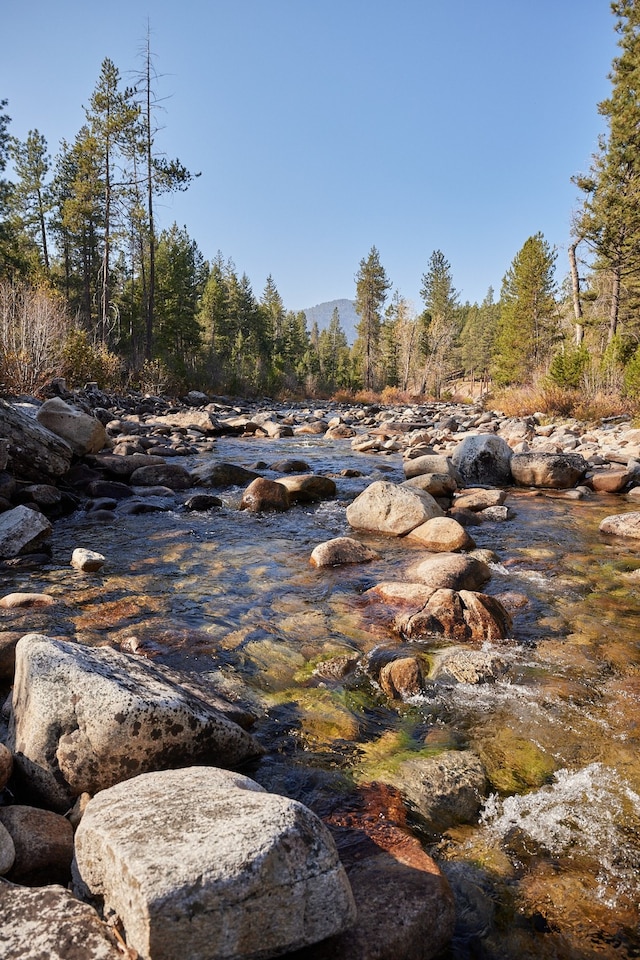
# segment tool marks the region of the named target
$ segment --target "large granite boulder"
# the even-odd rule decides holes
[[[32,633],[22,638],[16,646],[16,668],[8,746],[13,750],[15,770],[35,798],[62,812],[83,792],[92,793],[144,772],[204,761],[232,767],[262,752],[255,739],[234,721],[235,709],[221,700],[187,691],[173,672],[152,662],[105,647],[93,648]]]
[[[254,512],[276,511],[283,512],[289,509],[290,505],[289,495],[285,487],[276,481],[262,477],[258,477],[250,483],[243,493],[239,509],[245,509]]]
[[[485,484],[493,486],[509,486],[512,481],[511,467],[512,451],[508,444],[503,438],[493,434],[479,434],[466,437],[455,450],[452,456],[452,462],[462,476],[465,484]]]
[[[12,558],[24,553],[34,552],[52,533],[52,524],[40,512],[35,511],[24,505],[20,505],[12,509],[0,514],[0,558]]]
[[[213,768],[195,767],[147,774],[101,792],[89,802],[75,836],[74,887],[81,896],[101,898],[106,911],[120,918],[128,946],[149,960],[246,960],[276,956],[338,934],[356,919],[352,892],[329,831],[314,813],[297,801],[270,794],[249,778]]]
[[[81,410],[68,404],[59,397],[52,397],[44,402],[36,414],[37,421],[53,433],[65,440],[76,455],[82,456],[86,454],[96,453],[104,447],[107,441],[107,434],[104,426],[100,421]]]
[[[433,517],[445,515],[443,511],[431,495],[421,490],[398,485],[387,481],[376,481],[371,484],[347,507],[346,518],[352,528],[374,532],[392,536],[401,536]]]
[[[583,478],[588,468],[588,463],[580,454],[568,453],[531,452],[527,453],[514,454],[511,461],[511,468],[514,481],[519,485],[539,488],[566,489],[575,487]]]
[[[8,466],[14,474],[22,479],[37,481],[57,478],[65,474],[70,466],[73,455],[72,447],[63,439],[43,426],[34,418],[30,417],[4,400],[0,399],[0,437],[8,440],[7,457]]]
[[[0,954],[4,960],[92,960],[123,960],[123,954],[112,931],[91,906],[81,902],[69,891],[58,885],[29,888],[0,882]]]

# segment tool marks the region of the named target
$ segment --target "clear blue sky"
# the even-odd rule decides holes
[[[249,276],[257,296],[271,273],[288,309],[296,310],[341,297],[354,298],[357,265],[375,244],[392,285],[419,307],[421,279],[433,249],[443,250],[462,300],[482,301],[490,284],[499,293],[501,279],[526,238],[539,231],[558,249],[558,280],[566,275],[566,250],[577,193],[569,177],[587,168],[603,125],[596,104],[609,94],[608,74],[617,42],[608,0],[276,0],[110,0],[106,2],[30,0],[3,4],[0,97],[9,99],[10,132],[21,139],[34,127],[46,136],[52,155],[78,132],[105,56],[115,61],[126,83],[138,66],[149,19],[160,96],[166,97],[160,148],[202,175],[186,193],[168,199],[160,210],[161,226],[184,225],[208,260],[219,250]]]

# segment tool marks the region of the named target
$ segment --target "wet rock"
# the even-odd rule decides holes
[[[123,956],[112,933],[93,908],[77,900],[69,891],[57,885],[31,889],[0,882],[0,925],[3,960],[103,960],[123,960]]]
[[[15,648],[23,633],[19,632],[11,632],[5,631],[0,633],[0,680],[10,680],[12,683],[15,669]]]
[[[616,536],[635,539],[640,539],[640,512],[631,512],[626,514],[612,515],[607,517],[602,520],[599,526],[600,532]]]
[[[208,461],[195,468],[191,472],[192,482],[198,485],[221,488],[239,485],[246,485],[259,476],[256,472],[235,464],[216,461]]]
[[[184,506],[187,511],[203,512],[213,508],[217,508],[223,506],[223,502],[219,497],[208,494],[196,494],[185,501]]]
[[[424,758],[413,758],[403,761],[393,779],[395,784],[405,796],[411,810],[431,835],[439,835],[454,824],[475,822],[487,790],[487,776],[480,758],[471,750],[446,751],[434,757]]]
[[[133,472],[130,478],[132,484],[148,487],[160,484],[169,488],[174,491],[187,489],[194,484],[188,470],[179,464],[169,463],[162,464],[140,467]]]
[[[54,606],[56,602],[55,598],[45,594],[31,593],[12,593],[0,598],[0,608],[7,609],[22,609],[45,608]]]
[[[13,757],[11,752],[4,743],[0,743],[0,792],[5,788],[11,776],[13,768]]]
[[[42,514],[22,504],[12,509],[0,514],[0,558],[12,558],[25,553],[34,552],[52,533],[52,525]]]
[[[59,477],[65,474],[69,468],[73,454],[71,446],[64,440],[41,425],[37,420],[26,415],[14,406],[0,399],[0,437],[9,441],[9,450],[8,463],[13,474],[21,478],[38,482]]]
[[[385,694],[392,699],[405,699],[423,693],[424,685],[421,663],[417,657],[402,657],[391,661],[383,666],[379,674],[379,684]]]
[[[166,512],[172,509],[174,505],[173,501],[166,497],[152,496],[147,496],[143,498],[134,496],[123,503],[120,507],[118,513],[124,515],[140,515],[158,512]]]
[[[505,675],[507,667],[503,659],[496,654],[489,651],[460,648],[447,650],[441,654],[436,654],[437,660],[431,675],[431,679],[473,684],[492,682]]]
[[[366,591],[365,597],[375,597],[389,604],[422,606],[435,590],[423,583],[417,582],[395,581],[383,581]]]
[[[308,503],[330,499],[336,496],[337,488],[334,479],[320,475],[308,474],[304,475],[279,478],[276,482],[284,486],[289,495],[289,499],[291,503],[297,502]]]
[[[512,628],[511,617],[499,601],[488,595],[466,590],[456,591],[447,588],[436,590],[421,610],[398,618],[395,625],[403,636],[414,639],[439,634],[458,642],[478,642],[502,640],[508,637]]]
[[[480,489],[467,489],[454,498],[454,508],[478,512],[494,506],[501,505],[505,502],[507,496],[505,490],[478,488]]]
[[[272,511],[278,511],[282,512],[288,510],[290,506],[289,496],[285,487],[278,482],[262,477],[258,477],[249,484],[242,496],[240,508],[255,512]]]
[[[351,438],[356,436],[356,430],[346,424],[342,423],[328,428],[325,434],[326,439],[342,439]]]
[[[133,496],[133,491],[130,485],[127,483],[111,480],[93,480],[87,486],[87,492],[90,497],[100,500],[107,499],[118,501]]]
[[[403,464],[404,475],[408,479],[412,479],[424,475],[430,475],[434,474],[447,476],[458,482],[461,478],[459,473],[455,468],[450,458],[443,455],[435,454],[427,454],[422,456],[406,459]]]
[[[454,552],[462,550],[472,550],[475,546],[475,542],[462,526],[455,519],[448,517],[434,517],[409,532],[406,539],[421,545],[427,550],[437,553],[444,552]]]
[[[31,794],[54,809],[65,811],[82,792],[92,793],[143,772],[175,766],[204,759],[223,765],[236,765],[262,752],[254,738],[229,718],[234,709],[214,697],[209,702],[186,690],[172,671],[151,662],[104,647],[92,648],[31,633],[20,640],[16,648],[16,668],[8,746],[13,750],[16,773]]]
[[[335,771],[276,769],[270,763],[268,775],[261,780],[269,790],[301,800],[322,816],[331,831],[350,882],[357,908],[356,920],[345,932],[288,955],[290,960],[429,960],[440,952],[452,936],[454,918],[454,905],[449,886],[436,864],[424,851],[420,842],[408,833],[405,809],[398,791],[384,783],[366,784],[354,792],[346,777],[339,778]]]
[[[483,519],[484,520],[496,522],[504,522],[510,519],[512,515],[509,507],[505,505],[487,507],[480,512]],[[575,491],[571,491],[572,494]]]
[[[317,567],[347,564],[354,564],[368,562],[379,558],[379,554],[367,546],[352,538],[346,537],[338,537],[317,545],[311,553],[311,563]]]
[[[617,469],[598,471],[594,472],[591,478],[591,485],[594,491],[598,492],[617,493],[623,490],[626,485],[629,481],[631,476],[630,472],[626,469],[621,470]]]
[[[0,876],[6,875],[11,869],[15,860],[15,847],[11,836],[7,829],[0,821]],[[1,907],[0,909],[0,923],[2,920]],[[5,885],[0,884],[0,888]]]
[[[84,548],[75,548],[72,554],[71,561],[71,565],[75,568],[83,572],[95,572],[101,569],[105,562],[105,557],[100,553]]]
[[[503,793],[519,793],[548,782],[555,771],[556,765],[552,757],[533,741],[516,733],[511,729],[496,725],[490,738],[484,738],[477,748],[493,788]]]
[[[425,491],[435,498],[451,498],[458,487],[456,479],[449,474],[441,473],[425,473],[411,478],[404,481],[403,486],[420,489]]]
[[[370,531],[392,536],[401,536],[435,516],[443,516],[443,511],[429,494],[419,490],[414,490],[385,481],[375,481],[360,494],[347,508],[346,515],[348,523],[355,529]]]
[[[329,832],[316,815],[296,801],[270,794],[246,777],[213,768],[197,767],[144,775],[98,794],[88,805],[76,834],[74,885],[79,894],[104,898],[105,909],[120,916],[128,946],[144,956],[241,958],[278,955],[342,932],[356,917],[350,886]]]
[[[23,805],[0,807],[0,822],[11,836],[15,850],[15,860],[6,877],[14,882],[29,886],[51,883],[67,884],[70,879],[70,871],[73,854],[73,828],[66,818],[50,811]]]
[[[269,467],[272,471],[287,474],[293,473],[306,474],[310,473],[312,468],[306,461],[298,459],[289,458],[289,459],[280,460],[274,463]]]
[[[409,568],[407,579],[421,582],[433,592],[438,589],[445,588],[453,590],[478,590],[491,579],[491,571],[487,564],[472,556],[465,556],[455,553],[440,553],[413,565]]]
[[[457,468],[466,484],[487,484],[493,486],[509,486],[512,481],[512,474],[511,470],[512,454],[511,448],[502,437],[492,434],[479,434],[475,436],[467,436],[456,448],[452,456],[452,463]]]
[[[519,485],[541,488],[564,489],[575,487],[585,475],[589,464],[580,454],[539,452],[531,452],[522,454],[514,454],[511,461],[511,468],[514,481]]]
[[[324,660],[317,664],[313,671],[313,676],[322,680],[335,681],[340,681],[351,675],[354,671],[359,661],[359,656],[341,655]]]
[[[77,456],[99,452],[105,445],[107,441],[106,430],[101,422],[83,411],[68,404],[59,397],[52,397],[44,402],[37,412],[36,419],[40,424],[65,441]]]

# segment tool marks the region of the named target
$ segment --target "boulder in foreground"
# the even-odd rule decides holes
[[[249,778],[213,768],[194,767],[183,770],[149,773],[100,793],[88,804],[77,832],[74,868],[74,887],[81,896],[102,898],[106,912],[115,913],[122,922],[128,946],[150,960],[247,960],[276,956],[338,934],[356,919],[352,893],[330,833],[314,813],[297,801],[270,794]]]
[[[82,792],[94,793],[141,773],[203,761],[232,767],[262,752],[255,739],[232,719],[234,707],[214,697],[205,699],[183,688],[179,679],[169,670],[151,662],[106,647],[94,648],[33,634],[21,638],[16,647],[16,667],[9,744],[13,751],[15,768],[34,797],[62,813]]]

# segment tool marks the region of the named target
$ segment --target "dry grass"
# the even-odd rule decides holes
[[[538,412],[550,416],[569,417],[588,422],[598,422],[608,417],[638,415],[639,405],[623,398],[619,395],[596,391],[589,393],[582,390],[569,389],[547,384],[538,384],[530,386],[506,388],[492,396],[489,401],[490,405],[508,416],[528,416]]]

